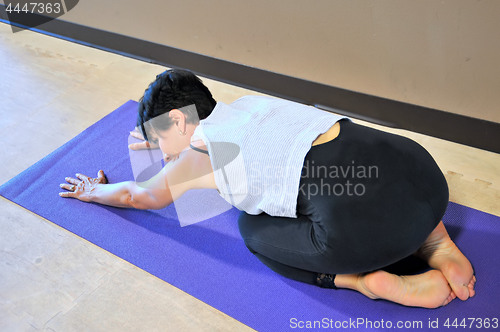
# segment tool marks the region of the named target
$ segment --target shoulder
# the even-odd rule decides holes
[[[210,158],[207,154],[197,151],[191,148],[188,148],[180,154],[178,159],[173,162],[169,174],[169,178],[174,177],[177,183],[182,182],[190,187],[187,189],[214,188],[215,190],[215,181],[213,181],[213,171]],[[197,148],[197,149],[206,151],[207,149],[203,141],[199,140],[191,143],[193,147]]]
[[[261,108],[265,108],[281,100],[277,98],[268,96],[252,95],[248,95],[240,98],[231,103],[229,106],[236,109],[245,111],[246,110],[253,110]]]

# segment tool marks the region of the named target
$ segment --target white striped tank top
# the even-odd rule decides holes
[[[228,202],[237,208],[250,214],[259,214],[263,212],[273,216],[296,218],[297,200],[302,169],[305,157],[315,139],[333,126],[336,122],[345,117],[305,105],[281,99],[261,96],[245,96],[229,105],[218,102],[211,114],[198,125],[192,139],[201,138],[207,147],[219,194]]]

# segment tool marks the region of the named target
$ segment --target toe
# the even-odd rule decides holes
[[[470,296],[469,287],[470,289],[470,283],[473,279],[473,273],[464,273],[464,271],[461,264],[457,264],[453,259],[444,267],[444,273],[452,289],[458,298],[463,301],[467,300]]]
[[[453,296],[453,292],[451,293],[450,294],[443,304],[443,306],[447,305],[448,304],[452,301],[453,301],[455,297]]]
[[[475,295],[475,290],[474,288],[475,284],[474,280],[471,280],[471,281],[468,286],[469,292],[469,296],[472,297]]]
[[[452,288],[457,297],[463,301],[467,300],[468,299],[470,295],[469,293],[469,289],[467,285],[450,285]]]

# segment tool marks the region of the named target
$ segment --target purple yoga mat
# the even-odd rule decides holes
[[[179,288],[247,325],[261,331],[277,331],[295,329],[310,321],[320,321],[322,328],[341,327],[362,330],[373,330],[402,322],[422,322],[415,330],[431,330],[430,323],[444,329],[445,322],[459,324],[465,319],[467,326],[479,326],[479,318],[484,326],[488,318],[491,330],[494,318],[500,319],[500,291],[497,274],[500,270],[498,255],[500,247],[500,218],[450,202],[444,220],[451,235],[473,264],[477,275],[477,296],[463,303],[457,299],[445,307],[432,310],[406,307],[385,301],[373,301],[354,291],[324,289],[284,278],[271,271],[247,250],[238,232],[237,219],[239,211],[231,209],[201,222],[181,228],[174,205],[154,212],[115,208],[60,198],[58,193],[65,176],[73,176],[78,172],[94,177],[102,167],[111,182],[134,180],[127,144],[130,132],[135,124],[137,102],[129,101],[122,106],[22,173],[0,187],[0,194],[10,200],[59,225]],[[220,204],[213,195],[200,195],[191,198],[194,204]]]

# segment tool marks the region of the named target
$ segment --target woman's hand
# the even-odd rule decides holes
[[[75,198],[85,202],[90,202],[92,198],[94,191],[99,184],[104,184],[108,183],[107,179],[103,171],[101,169],[98,173],[97,178],[93,178],[86,176],[82,174],[76,174],[77,179],[69,177],[64,178],[69,183],[60,184],[61,188],[68,190],[68,191],[59,193],[60,196],[63,197]]]
[[[143,142],[135,143],[130,144],[129,147],[131,150],[135,150],[154,149],[159,148],[159,147],[158,143],[154,143],[147,141],[145,141],[143,136],[139,129],[136,126],[133,132],[132,130],[129,134],[133,137],[138,139],[143,140]],[[179,155],[173,155],[163,154],[163,160],[168,163],[168,162],[176,160],[179,158]]]
[[[159,148],[159,145],[156,143],[152,143],[145,140],[144,137],[140,131],[136,126],[135,129],[129,133],[131,136],[138,139],[144,141],[142,142],[129,144],[129,148],[132,150],[136,150],[153,149]]]

